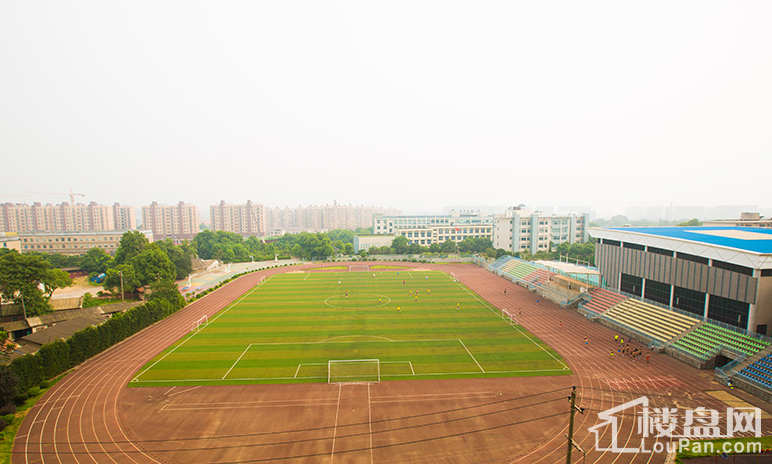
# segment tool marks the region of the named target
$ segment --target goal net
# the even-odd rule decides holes
[[[379,359],[360,359],[356,360],[328,360],[328,383],[371,383],[380,381],[380,366]]]
[[[200,318],[192,323],[191,327],[191,331],[199,331],[208,324],[208,317],[209,316],[205,315]]]
[[[519,320],[517,315],[507,309],[502,309],[501,312],[501,317],[512,325],[517,324],[519,324]]]
[[[457,282],[458,282],[458,278],[457,278],[456,274],[452,273],[450,273],[450,278],[451,276],[452,281]]]
[[[369,265],[355,265],[353,264],[349,266],[349,272],[366,272],[370,270],[370,269]]]

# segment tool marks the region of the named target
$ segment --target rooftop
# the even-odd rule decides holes
[[[624,233],[645,235],[649,236],[693,242],[705,245],[722,247],[760,254],[772,254],[772,230],[752,227],[717,226],[706,227],[634,227],[612,228],[606,229]]]

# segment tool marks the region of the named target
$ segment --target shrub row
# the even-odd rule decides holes
[[[132,308],[123,313],[117,313],[110,319],[97,327],[91,326],[77,332],[67,339],[44,344],[36,354],[28,354],[12,361],[9,367],[19,380],[18,391],[26,393],[29,389],[38,386],[47,379],[51,379],[158,321],[172,314],[184,306],[184,300],[181,296],[176,302],[163,299],[157,299]]]

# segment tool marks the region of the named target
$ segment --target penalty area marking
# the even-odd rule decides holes
[[[199,382],[224,382],[225,385],[229,381],[249,382],[272,381],[292,381],[297,379],[293,377],[245,377],[241,378],[229,378],[223,381],[215,378],[195,379],[167,379],[137,380],[136,383],[176,383]],[[382,376],[385,377],[442,376],[447,376],[451,378],[457,378],[454,376],[467,375],[478,376],[484,373],[477,371],[470,372],[463,371],[461,372],[445,372],[423,373],[417,374],[413,373],[409,374],[389,374]],[[485,374],[492,375],[501,375],[545,373],[553,373],[564,372],[566,369],[527,369],[523,370],[497,371],[486,371]],[[312,379],[327,380],[328,376],[315,376],[311,377],[300,377],[303,379]]]
[[[130,382],[140,382],[139,378],[146,372],[152,368],[161,361],[171,354],[178,348],[191,339],[199,332],[192,332],[192,334],[178,345],[134,377]],[[234,306],[241,302],[244,299],[260,287],[269,279],[274,276],[270,276],[258,284],[249,292],[245,294],[239,299],[230,305],[223,311],[210,321],[210,323],[215,321],[226,312]]]
[[[537,347],[554,359],[558,363],[563,366],[563,370],[569,369],[568,366],[557,358],[529,336],[522,331],[518,326],[512,325],[513,329],[514,328],[530,341]],[[459,281],[456,283],[464,290],[472,296],[481,303],[498,317],[500,312],[489,306],[486,302],[470,291],[464,286],[461,285]]]

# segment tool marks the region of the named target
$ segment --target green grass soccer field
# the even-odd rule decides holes
[[[373,269],[365,272],[288,273],[272,276],[202,324],[146,364],[131,382],[131,386],[204,385],[318,382],[338,382],[563,375],[572,373],[559,355],[519,325],[501,317],[501,312],[444,273],[433,271],[385,271]]]

